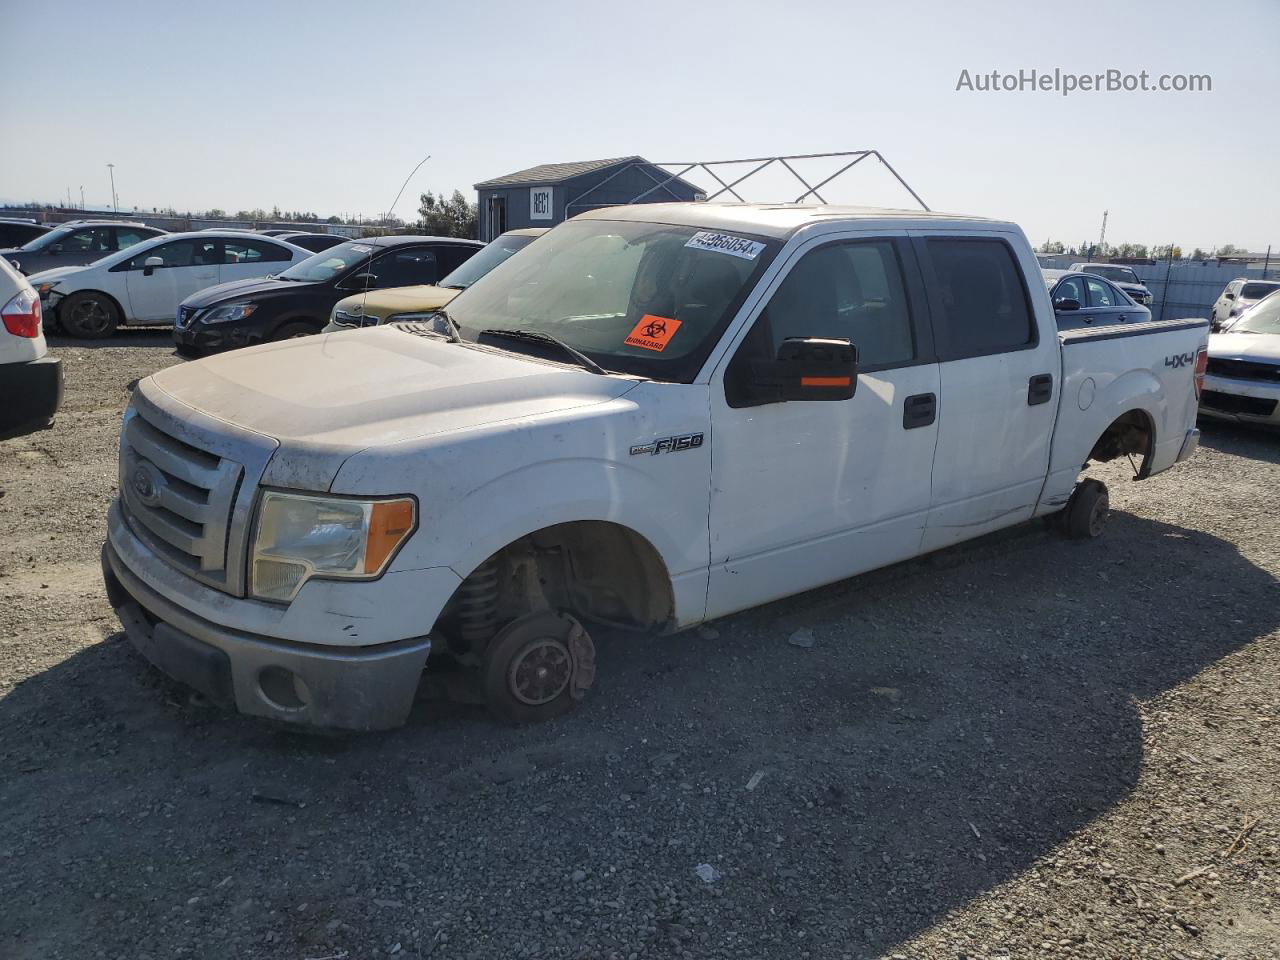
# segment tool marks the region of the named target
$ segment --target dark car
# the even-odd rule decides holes
[[[269,234],[275,237],[314,252],[321,252],[346,241],[350,238],[330,234],[299,231],[270,231]]]
[[[49,231],[49,227],[30,221],[0,218],[0,247],[5,249],[18,247],[31,241]]]
[[[132,222],[102,221],[73,221],[56,227],[15,249],[0,250],[0,255],[14,264],[22,274],[29,275],[53,268],[88,264],[147,239],[164,234],[164,230]]]
[[[1045,270],[1044,274],[1060,330],[1075,329],[1087,326],[1105,326],[1150,321],[1150,309],[1136,303],[1120,288],[1102,277],[1081,272]]]
[[[215,285],[186,298],[179,307],[173,336],[177,349],[182,356],[194,356],[320,332],[338,299],[363,291],[410,285],[433,284],[484,247],[478,241],[420,236],[394,236],[347,241],[295,264],[277,276]]]

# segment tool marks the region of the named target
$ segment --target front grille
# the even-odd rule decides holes
[[[355,328],[380,325],[379,317],[347,312],[342,310],[334,310],[333,321],[340,325]]]
[[[1274,415],[1277,405],[1277,400],[1244,396],[1209,390],[1204,390],[1201,395],[1201,403],[1205,406],[1224,413],[1237,414],[1244,414],[1261,417],[1268,417]]]
[[[1236,379],[1251,380],[1267,382],[1280,382],[1280,364],[1243,360],[1209,358],[1206,374]]]
[[[222,589],[231,589],[239,578],[231,576],[228,546],[232,510],[245,472],[242,465],[219,456],[171,434],[136,409],[127,417],[121,441],[120,462],[120,486],[122,505],[135,533],[176,567],[198,579]]]

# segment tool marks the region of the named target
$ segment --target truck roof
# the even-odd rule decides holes
[[[838,205],[687,202],[683,203],[648,203],[606,207],[579,214],[575,219],[621,220],[677,224],[685,226],[736,230],[782,239],[803,227],[822,221],[891,220],[898,226],[937,226],[944,222],[950,226],[972,225],[980,228],[1003,227],[1017,228],[1014,224],[979,217],[915,210]]]

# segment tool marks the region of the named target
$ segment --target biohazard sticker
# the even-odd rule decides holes
[[[663,352],[681,325],[681,320],[645,314],[623,342],[627,345],[657,352]]]
[[[764,243],[730,235],[706,231],[696,232],[686,243],[685,247],[719,252],[747,260],[755,260],[765,247]]]

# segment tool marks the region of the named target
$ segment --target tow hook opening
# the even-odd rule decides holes
[[[287,711],[301,711],[311,703],[310,692],[304,680],[297,674],[283,667],[273,665],[263,668],[258,675],[259,693],[268,704],[277,709]]]

